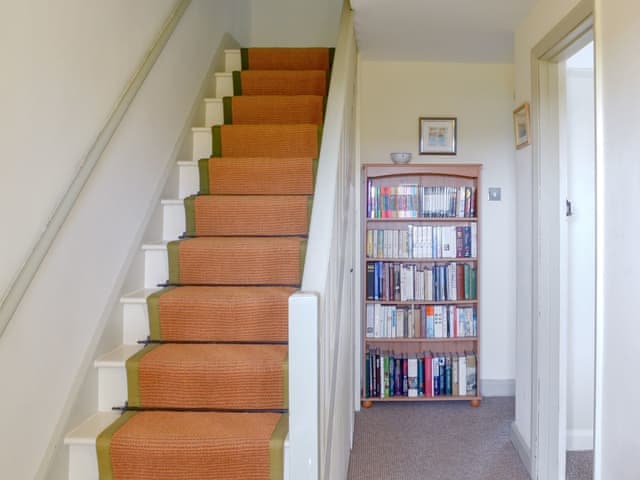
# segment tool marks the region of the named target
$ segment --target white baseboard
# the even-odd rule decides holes
[[[518,429],[515,422],[511,423],[510,435],[510,439],[520,458],[525,467],[530,478],[531,476],[532,469],[531,458],[531,450],[525,441]]]
[[[576,451],[593,450],[594,446],[593,429],[571,429],[567,431],[567,451]]]
[[[483,397],[502,397],[515,396],[515,379],[480,379],[480,392]]]

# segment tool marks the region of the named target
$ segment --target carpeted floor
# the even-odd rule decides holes
[[[528,480],[528,475],[509,439],[510,425],[514,417],[514,399],[510,397],[498,398],[485,398],[479,408],[471,408],[467,402],[387,404],[378,403],[368,410],[363,410],[356,415],[354,442],[349,469],[348,480]]]
[[[573,451],[571,452],[567,452],[566,467],[566,480],[589,480],[593,479],[593,451]]]

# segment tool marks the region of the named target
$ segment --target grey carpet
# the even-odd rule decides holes
[[[568,480],[593,480],[593,451],[572,451],[567,453],[566,468],[567,473],[566,478]]]
[[[376,403],[371,409],[363,410],[356,415],[354,442],[349,469],[348,480],[528,480],[528,475],[509,439],[510,425],[514,417],[514,397],[498,398],[485,398],[479,408],[471,408],[468,402],[446,402],[391,404]]]

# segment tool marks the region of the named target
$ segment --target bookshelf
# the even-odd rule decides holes
[[[480,216],[479,201],[481,164],[364,164],[362,178],[362,345],[361,376],[362,406],[368,409],[375,402],[430,401],[469,401],[472,406],[480,406],[481,397],[477,380],[480,376],[479,296],[480,242]]]

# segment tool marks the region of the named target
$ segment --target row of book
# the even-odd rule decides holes
[[[382,352],[378,349],[366,351],[364,396],[368,398],[416,397],[462,396],[477,396],[477,361],[475,352],[451,353],[440,353],[424,352],[417,355],[397,354],[393,352]]]
[[[367,230],[366,249],[366,257],[373,258],[415,259],[422,258],[475,258],[477,254],[477,225],[474,221],[464,225],[407,225],[407,229],[373,229]]]
[[[367,218],[376,218],[472,218],[476,216],[476,188],[472,186],[425,186],[414,184],[402,184],[394,186],[377,186],[369,179],[367,193]]]
[[[366,329],[365,334],[367,338],[450,338],[477,337],[477,309],[472,306],[441,305],[405,306],[374,304],[366,304]]]
[[[366,270],[366,294],[368,300],[393,301],[450,301],[475,300],[477,296],[477,271],[474,264],[464,263],[436,264],[410,264],[376,261],[367,263]]]

